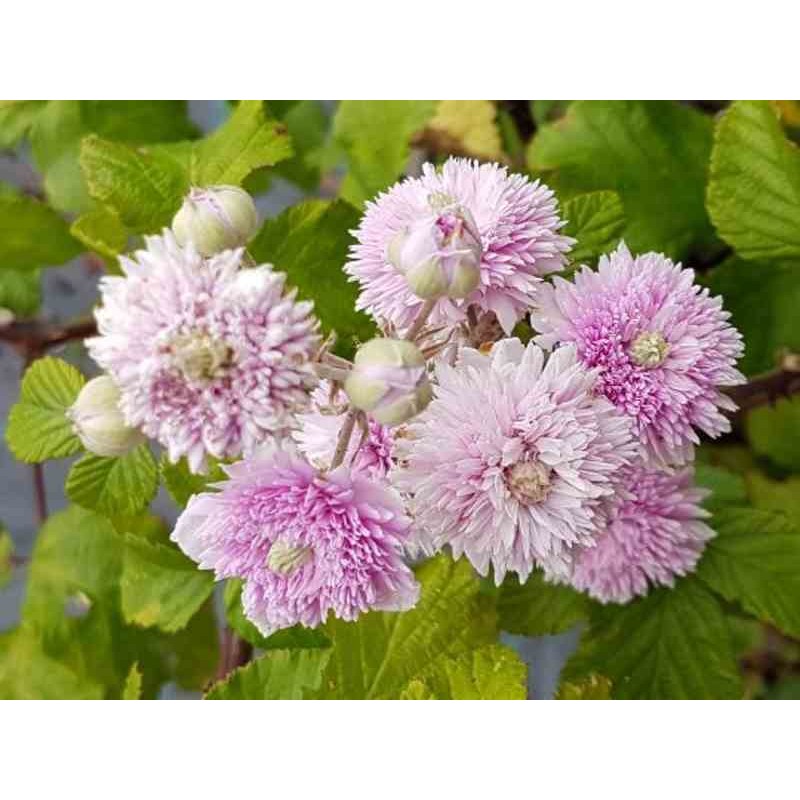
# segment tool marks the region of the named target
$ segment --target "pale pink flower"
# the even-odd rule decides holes
[[[730,314],[722,309],[722,301],[694,283],[694,270],[683,269],[661,254],[649,253],[634,258],[622,243],[612,255],[602,257],[596,272],[585,266],[570,283],[556,276],[554,284],[541,287],[530,321],[539,334],[535,341],[548,348],[561,343],[575,344],[583,364],[600,369],[598,389],[633,421],[647,457],[659,463],[684,464],[693,458],[693,445],[700,442],[696,429],[714,438],[730,430],[730,423],[722,412],[737,410],[733,401],[718,389],[745,381],[734,365],[744,350],[740,333],[728,322]]]
[[[415,542],[428,552],[449,544],[457,558],[464,553],[481,575],[493,566],[495,579],[499,584],[508,570],[517,572],[523,582],[538,563],[554,575],[569,575],[575,547],[590,544],[595,538],[601,501],[613,493],[616,474],[635,455],[637,448],[628,420],[603,398],[595,396],[596,373],[580,365],[573,348],[561,348],[545,362],[543,350],[531,343],[525,348],[517,338],[496,343],[488,356],[465,347],[456,366],[438,365],[435,398],[423,413],[411,421],[395,446],[399,468],[389,476],[410,499],[410,509],[415,521]]]
[[[418,584],[402,557],[402,548],[411,524],[395,491],[343,466],[324,475],[286,447],[225,467],[229,479],[215,486],[219,491],[195,495],[177,522],[172,538],[201,568],[214,570],[216,579],[237,578],[244,580],[242,600],[246,616],[266,635],[298,623],[310,628],[322,624],[330,613],[344,620],[353,620],[368,610],[403,611],[415,606],[419,592]]]
[[[581,550],[576,559],[571,584],[602,602],[627,603],[636,596],[645,595],[651,586],[674,586],[676,577],[688,574],[694,570],[708,540],[714,536],[714,532],[701,520],[710,515],[699,505],[709,491],[694,486],[692,469],[670,472],[639,464],[623,470],[623,482],[619,493],[608,501],[606,529],[598,536],[594,545]]]
[[[273,436],[288,433],[294,412],[307,406],[309,390],[316,382],[310,361],[318,344],[317,324],[311,313],[312,303],[294,301],[294,292],[285,293],[285,276],[268,265],[243,269],[244,250],[228,250],[208,259],[201,258],[191,244],[182,249],[168,230],[160,237],[146,237],[146,249],[119,260],[124,276],[105,276],[100,283],[102,304],[96,311],[99,335],[86,341],[91,357],[113,377],[121,392],[121,409],[127,422],[162,443],[173,462],[185,455],[193,471],[204,470],[207,454],[223,460],[246,455]]]
[[[369,203],[359,228],[353,232],[359,242],[352,247],[350,260],[344,269],[362,286],[357,307],[366,310],[381,324],[389,323],[399,331],[410,326],[422,302],[409,288],[405,278],[390,261],[390,247],[402,231],[416,231],[420,220],[430,219],[441,227],[434,212],[439,208],[461,207],[480,233],[480,285],[464,299],[440,299],[430,319],[432,324],[453,324],[466,319],[466,309],[473,304],[485,311],[493,311],[508,334],[530,307],[544,276],[564,268],[573,240],[558,233],[562,226],[553,192],[538,181],[531,182],[526,176],[508,173],[506,168],[495,164],[482,164],[462,158],[449,158],[440,169],[426,163],[421,177],[401,181]]]

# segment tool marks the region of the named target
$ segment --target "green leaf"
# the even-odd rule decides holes
[[[237,634],[255,647],[263,650],[278,649],[300,649],[326,647],[330,646],[330,641],[321,630],[306,628],[300,625],[278,631],[267,637],[261,634],[254,624],[248,620],[244,614],[241,598],[242,588],[242,580],[230,579],[225,583],[224,598],[225,614],[229,625]]]
[[[589,630],[585,633],[578,652],[566,665],[564,677],[569,682],[581,681],[593,673],[600,674],[611,680],[613,697],[620,699],[733,699],[742,697],[742,688],[726,618],[718,601],[697,579],[681,579],[674,589],[664,588],[653,591],[646,597],[622,606],[595,606]]]
[[[130,670],[126,679],[122,694],[122,700],[140,700],[142,693],[142,674],[139,668],[138,662],[134,662],[131,666]]]
[[[121,457],[115,458],[103,457],[90,453],[86,454],[71,467],[66,482],[65,491],[71,501],[84,507],[95,510],[107,516],[120,515],[135,515],[150,504],[158,488],[158,467],[147,445],[142,444]]]
[[[707,166],[712,140],[712,124],[709,118],[688,107],[666,101],[576,101],[571,104],[563,118],[543,126],[534,138],[528,152],[528,164],[533,171],[555,171],[554,177],[546,179],[567,195],[596,190],[615,190],[621,196],[627,220],[626,241],[633,251],[658,250],[680,260],[693,252],[715,246],[715,238],[704,205]]]
[[[82,173],[79,160],[82,139],[92,133],[109,140],[126,142],[133,145],[179,140],[195,136],[197,131],[187,117],[187,101],[50,101],[37,116],[31,132],[32,151],[37,167],[44,177],[44,186],[48,199],[59,211],[84,212],[91,208],[91,201]]]
[[[80,152],[80,163],[91,196],[115,213],[125,226],[138,233],[155,233],[168,224],[181,205],[182,199],[189,187],[188,176],[175,161],[165,155],[163,151],[140,149],[93,135],[83,139]]]
[[[10,450],[20,460],[34,464],[51,458],[62,458],[78,452],[82,446],[72,430],[72,423],[66,418],[66,411],[75,401],[85,381],[82,375],[72,366],[56,358],[47,357],[36,360],[28,369],[23,378],[19,401],[11,408],[6,431],[6,440]]]
[[[423,589],[420,599],[415,609],[402,613],[370,612],[351,624],[334,618],[326,626],[326,632],[334,642],[320,697],[327,699],[354,699],[397,698],[413,678],[426,673],[437,659],[458,656],[495,641],[497,637],[495,612],[490,599],[480,593],[480,582],[467,561],[453,562],[443,555],[427,562],[417,569],[417,576]]]
[[[762,620],[773,624],[791,636],[800,637],[800,526],[783,514],[750,509],[734,509],[716,514],[713,522],[718,535],[709,542],[698,569],[698,576],[729,601],[737,602],[747,611]]]
[[[46,101],[32,100],[23,100],[19,101],[0,101],[0,149],[9,149],[14,147],[28,132],[38,115],[46,105]]]
[[[747,491],[753,506],[766,511],[778,511],[784,513],[800,525],[800,476],[792,476],[785,480],[773,480],[756,471],[749,471],[745,476]]]
[[[776,110],[766,101],[741,101],[735,103],[723,113],[717,124],[711,162],[707,202],[712,219],[720,234],[743,258],[783,261],[800,259],[800,155],[795,144],[789,141],[783,132]]]
[[[128,233],[125,227],[115,212],[106,208],[98,208],[83,214],[74,221],[70,229],[71,235],[85,245],[87,249],[94,251],[107,258],[116,258],[126,247],[128,239]]]
[[[228,678],[212,687],[204,698],[210,700],[292,700],[307,699],[320,688],[324,669],[330,655],[330,650],[274,650],[245,666],[233,671]]]
[[[562,233],[576,239],[577,243],[570,254],[571,261],[576,264],[594,264],[600,256],[614,249],[620,241],[625,225],[625,215],[621,199],[616,192],[599,191],[580,195],[564,203],[563,215],[568,224],[562,229]]]
[[[37,639],[24,629],[19,629],[0,635],[0,700],[99,699],[104,695],[102,686],[83,676],[46,654]]]
[[[39,270],[22,270],[0,269],[0,307],[7,308],[20,317],[29,317],[35,315],[41,304],[41,283]]]
[[[746,346],[744,355],[737,365],[748,376],[774,369],[783,348],[800,353],[800,328],[797,324],[797,309],[800,305],[800,264],[782,264],[753,262],[734,257],[712,270],[704,279],[712,295],[721,295],[724,300],[724,308],[732,313],[732,322],[742,333]]]
[[[408,161],[412,135],[423,129],[436,110],[438,101],[373,100],[367,101],[345,100],[340,102],[334,120],[334,139],[344,151],[348,165],[348,172],[341,188],[341,197],[358,206],[394,182],[403,173]]]
[[[276,164],[292,155],[292,147],[285,124],[266,118],[263,101],[249,100],[240,102],[228,121],[206,139],[198,143],[193,159],[192,182],[196,185],[204,186],[221,184],[238,185],[255,169]]]
[[[747,435],[753,449],[758,455],[765,456],[778,465],[792,471],[800,471],[800,399],[781,399],[773,407],[765,406],[751,411],[747,418]]]
[[[538,636],[558,634],[569,629],[587,618],[591,603],[587,596],[569,587],[547,583],[541,571],[535,571],[524,584],[520,584],[516,576],[506,578],[499,591],[497,605],[500,628],[516,635]]]
[[[278,164],[275,169],[275,173],[291,181],[307,191],[311,191],[317,188],[321,179],[322,153],[331,123],[331,119],[318,101],[304,100],[293,104],[290,108],[281,110],[273,108],[275,101],[269,101],[270,109],[275,110],[277,117],[287,125],[295,153],[293,157]]]
[[[0,590],[11,580],[13,572],[13,567],[12,558],[14,549],[11,537],[7,530],[0,523]]]
[[[202,570],[176,548],[152,542],[128,533],[125,537],[125,547],[121,583],[122,610],[126,621],[144,627],[155,626],[166,632],[173,632],[184,628],[192,617],[197,612],[213,591],[214,581],[212,573]]]
[[[740,506],[748,504],[747,488],[743,477],[720,467],[703,464],[697,464],[695,471],[695,483],[711,490],[712,494],[706,498],[703,504],[708,510],[715,512],[733,506]]]
[[[527,696],[527,668],[514,651],[502,645],[492,644],[458,656],[438,661],[431,667],[425,676],[413,679],[401,694],[401,699],[473,700],[525,700]]]
[[[555,699],[560,700],[611,700],[611,682],[605,677],[593,674],[580,683],[572,683],[568,682],[562,683]]]
[[[170,462],[166,453],[161,457],[160,466],[161,474],[168,491],[179,507],[185,508],[192,495],[207,491],[209,484],[225,480],[227,477],[220,463],[209,457],[209,470],[207,474],[203,475],[192,473],[189,469],[187,460],[183,457],[175,464]]]
[[[287,273],[289,284],[297,287],[302,298],[314,300],[316,313],[326,331],[336,330],[341,344],[339,350],[344,356],[352,351],[354,341],[366,341],[374,336],[374,325],[366,315],[354,309],[358,292],[342,270],[352,239],[348,231],[358,224],[358,214],[353,207],[342,201],[310,200],[290,208],[275,218],[267,220],[248,248],[258,263],[273,263],[278,269]]]
[[[35,199],[22,195],[0,194],[0,269],[32,270],[45,266],[59,265],[79,254],[81,249],[77,241],[70,236],[68,224],[52,209]]]

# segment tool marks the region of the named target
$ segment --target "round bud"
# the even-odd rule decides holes
[[[482,247],[476,223],[468,210],[455,204],[444,205],[432,203],[432,212],[396,234],[390,241],[386,253],[387,260],[405,277],[411,290],[418,296],[425,299],[442,297],[463,298],[472,293],[480,284],[480,266]]]
[[[384,338],[376,338],[361,346],[356,354],[353,367],[345,382],[345,389],[354,407],[370,413],[379,423],[391,426],[404,422],[422,411],[432,399],[432,390],[428,377],[424,357],[418,347],[409,341]]]
[[[246,245],[258,228],[258,218],[254,202],[247,192],[235,186],[216,186],[204,188],[192,188],[173,220],[172,228],[179,245],[184,246],[191,242],[202,256],[208,257],[222,251]]]
[[[73,429],[87,450],[97,455],[109,457],[122,456],[145,440],[144,436],[137,430],[126,425],[123,415],[119,408],[120,392],[110,377],[103,375],[89,381],[82,389],[72,407],[68,410],[67,415],[73,424]]]

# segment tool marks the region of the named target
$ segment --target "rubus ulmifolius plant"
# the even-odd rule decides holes
[[[31,162],[41,184],[0,190],[0,340],[17,349],[27,365],[6,425],[6,444],[18,460],[33,465],[39,531],[31,551],[13,549],[16,534],[0,533],[0,579],[25,581],[19,626],[0,634],[0,698],[153,698],[187,690],[210,699],[523,699],[537,692],[536,673],[506,642],[581,628],[580,643],[562,669],[559,699],[792,697],[800,656],[800,400],[800,343],[794,317],[800,290],[800,202],[779,188],[800,180],[795,107],[784,101],[710,105],[666,102],[422,101],[241,101],[210,132],[197,129],[182,102],[32,102],[0,104],[0,146]],[[96,277],[97,298],[86,317],[57,324],[38,314],[40,270],[76,259]],[[43,480],[53,459],[71,459],[60,509],[48,514]],[[290,181],[305,199],[277,212],[271,185]],[[54,167],[53,141],[73,155]]]

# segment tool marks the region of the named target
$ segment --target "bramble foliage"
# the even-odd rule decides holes
[[[30,160],[41,180],[33,194],[0,184],[0,309],[16,316],[10,323],[0,314],[0,342],[13,330],[24,348],[41,303],[41,271],[84,256],[118,276],[119,258],[171,223],[189,188],[226,184],[261,196],[277,181],[288,181],[303,195],[300,201],[262,222],[247,251],[256,264],[273,263],[302,300],[312,300],[322,336],[336,333],[334,368],[377,332],[373,319],[355,308],[359,290],[342,270],[366,204],[426,158],[440,164],[450,153],[499,162],[546,183],[557,193],[564,234],[576,240],[562,278],[614,250],[622,239],[636,252],[658,251],[696,270],[698,281],[722,298],[746,344],[739,367],[749,379],[783,369],[778,402],[768,389],[734,416],[732,433],[698,447],[696,481],[711,490],[704,502],[715,537],[708,542],[695,571],[625,604],[602,604],[536,570],[524,583],[511,574],[497,588],[448,551],[422,560],[413,568],[422,593],[411,611],[371,611],[350,622],[331,616],[316,630],[297,625],[273,632],[255,626],[242,609],[243,582],[229,577],[215,599],[215,575],[198,567],[170,538],[171,526],[150,509],[161,487],[177,513],[225,476],[226,463],[210,457],[207,474],[198,475],[148,440],[116,457],[90,453],[68,414],[89,377],[70,363],[72,351],[46,355],[47,341],[25,351],[32,360],[5,424],[5,443],[18,461],[45,467],[50,460],[72,458],[64,488],[66,506],[44,520],[29,558],[14,551],[13,536],[0,525],[0,592],[15,575],[25,576],[25,598],[18,627],[0,634],[0,698],[155,698],[170,684],[212,699],[525,699],[529,669],[499,635],[547,636],[581,626],[581,643],[565,667],[558,699],[721,698],[793,695],[800,627],[800,398],[791,374],[800,371],[800,152],[775,103],[737,100],[714,114],[688,103],[629,101],[342,101],[336,107],[311,101],[246,101],[228,106],[226,120],[206,134],[191,120],[187,102],[5,101],[0,104],[0,147]],[[769,630],[776,665],[767,678],[750,670]],[[535,132],[526,141],[517,123],[525,114]],[[514,332],[526,340],[532,333],[525,319]],[[244,658],[231,660],[231,640]]]

